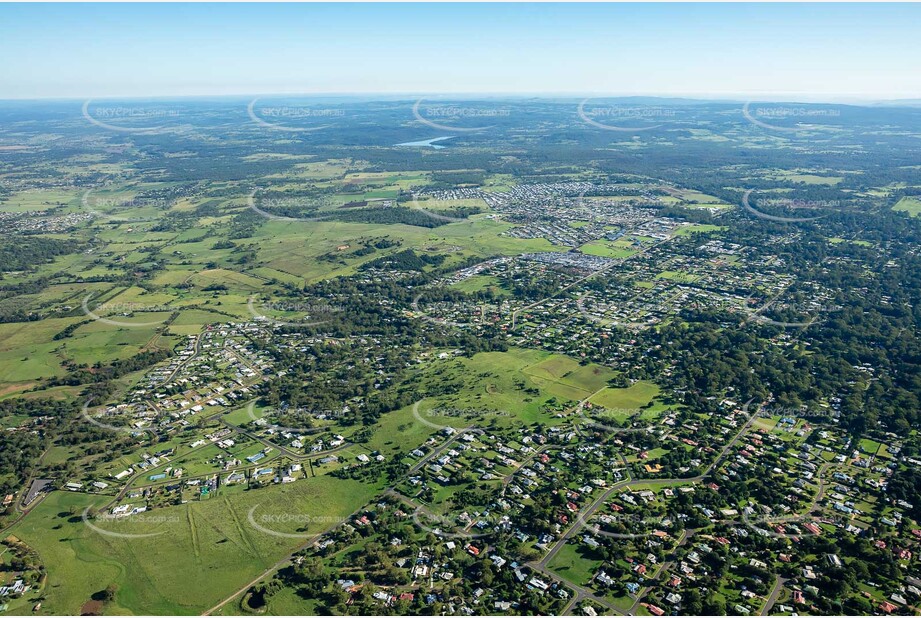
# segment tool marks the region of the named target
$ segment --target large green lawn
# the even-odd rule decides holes
[[[221,601],[288,554],[313,535],[341,520],[370,500],[379,487],[353,481],[321,476],[290,484],[249,491],[237,489],[204,501],[150,511],[145,522],[94,522],[102,529],[132,534],[159,533],[151,537],[125,538],[102,535],[84,524],[80,516],[85,508],[99,503],[100,497],[55,491],[10,532],[38,551],[49,572],[42,612],[52,614],[80,614],[82,605],[94,594],[113,584],[119,588],[114,602],[105,609],[108,614],[198,614]],[[255,507],[254,520],[261,526],[284,533],[304,536],[296,538],[273,536],[250,525],[247,514]],[[307,515],[316,518],[303,528]]]
[[[659,393],[659,387],[650,382],[639,381],[626,388],[608,388],[592,397],[590,402],[612,409],[638,409],[650,403]]]
[[[580,541],[574,540],[567,543],[554,557],[548,566],[553,571],[563,578],[577,585],[587,585],[603,561],[601,555]]]
[[[921,214],[921,199],[906,196],[900,199],[900,200],[893,208],[893,210],[907,212],[910,216],[915,217]]]

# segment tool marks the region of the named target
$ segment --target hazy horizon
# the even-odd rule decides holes
[[[556,100],[568,102],[586,100],[653,100],[665,102],[710,103],[742,104],[747,103],[783,103],[826,104],[862,106],[889,104],[921,105],[921,98],[912,97],[898,98],[864,98],[845,95],[814,96],[808,93],[770,93],[747,95],[743,93],[720,94],[650,93],[619,93],[527,92],[513,93],[469,92],[436,92],[423,94],[408,92],[272,92],[258,93],[163,95],[155,93],[144,95],[16,97],[0,98],[1,103],[24,102],[46,102],[79,103],[98,101],[247,101],[263,99],[337,99],[361,101],[444,101],[532,100],[551,101]]]

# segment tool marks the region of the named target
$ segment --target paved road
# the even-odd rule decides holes
[[[50,492],[44,492],[38,497],[26,508],[20,509],[17,505],[18,516],[12,521],[1,529],[0,530],[0,536],[5,536],[7,531],[9,530],[20,522],[36,507],[48,496]]]
[[[203,333],[200,333],[196,338],[193,354],[183,361],[178,364],[176,368],[163,383],[165,385],[170,383],[181,369],[194,359],[200,354],[200,349],[201,341],[203,337]]]
[[[783,587],[788,580],[777,575],[774,586],[767,598],[766,602],[758,615],[767,616],[779,597],[783,589]]]

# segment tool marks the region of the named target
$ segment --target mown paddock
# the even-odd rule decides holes
[[[609,368],[594,364],[582,365],[576,360],[567,356],[545,353],[546,358],[532,365],[522,368],[521,372],[532,378],[536,383],[555,395],[576,400],[580,400],[605,387],[607,383],[617,375],[615,371]]]
[[[901,198],[897,204],[893,208],[893,210],[907,212],[910,216],[915,217],[921,214],[921,199],[914,197],[906,196]]]
[[[589,585],[595,573],[604,562],[600,553],[595,554],[590,548],[576,540],[565,544],[548,565],[548,568],[567,581],[582,586]]]
[[[639,381],[626,388],[607,388],[591,397],[590,402],[611,410],[634,411],[638,415],[640,409],[653,402],[660,392],[659,387],[651,382]],[[665,405],[655,404],[649,409],[650,413],[664,409]],[[644,411],[643,416],[649,416]],[[635,414],[627,414],[632,417]]]
[[[138,538],[120,538],[101,534],[86,526],[79,515],[89,506],[99,506],[100,498],[76,493],[54,492],[20,523],[10,531],[38,551],[49,572],[43,611],[55,614],[79,614],[82,606],[94,594],[114,583],[118,589],[114,603],[107,608],[107,613],[164,614],[197,614],[218,603],[317,533],[337,523],[370,500],[380,488],[359,482],[322,476],[290,484],[237,493],[232,501],[221,498],[148,512],[148,521],[109,522],[96,520],[92,523],[107,530],[135,534],[159,534]],[[302,538],[279,537],[259,531],[248,522],[248,512],[257,506],[253,516],[257,524],[283,533],[306,535]],[[316,519],[303,530],[303,523],[308,516]]]

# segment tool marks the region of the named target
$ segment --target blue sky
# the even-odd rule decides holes
[[[0,98],[75,97],[123,97],[290,93],[536,93],[741,96],[770,95],[788,100],[921,98],[921,5],[901,4],[185,4],[0,4]]]

